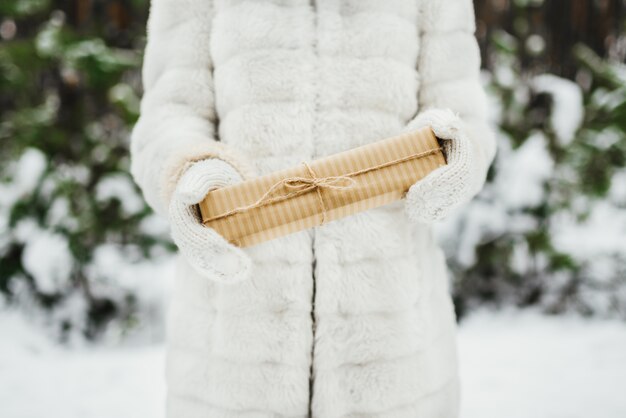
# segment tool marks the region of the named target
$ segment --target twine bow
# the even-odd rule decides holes
[[[235,208],[224,213],[218,214],[208,218],[203,219],[204,224],[228,216],[277,201],[287,199],[295,195],[303,194],[314,188],[317,192],[320,209],[321,220],[320,224],[324,223],[326,219],[326,206],[323,198],[321,189],[325,188],[332,189],[347,189],[355,186],[357,182],[351,177],[361,174],[386,167],[395,164],[417,158],[421,158],[439,152],[442,148],[438,147],[406,156],[371,167],[367,167],[341,176],[336,176],[318,177],[314,171],[306,161],[302,162],[310,173],[310,177],[300,177],[300,176],[285,178],[273,184],[261,197],[251,204]],[[276,196],[272,196],[275,192],[283,186],[294,190],[286,194],[280,194]]]
[[[288,187],[303,193],[311,189],[315,189],[317,193],[321,217],[320,224],[324,224],[326,219],[326,208],[322,194],[321,188],[337,189],[338,190],[350,188],[354,186],[356,182],[353,178],[346,176],[331,176],[319,178],[307,162],[303,162],[311,176],[310,178],[304,177],[294,177],[285,179],[277,183],[268,190],[258,201],[262,203],[267,194],[273,192],[275,186],[279,187],[283,184]],[[345,181],[349,182],[346,185]]]
[[[302,191],[310,190],[315,187],[334,189],[343,189],[353,187],[356,182],[353,178],[346,176],[330,176],[321,178],[315,177],[310,178],[308,177],[293,177],[284,179],[276,183],[268,190],[271,192],[273,188],[277,188],[283,185],[290,188]],[[348,184],[345,183],[347,180]]]

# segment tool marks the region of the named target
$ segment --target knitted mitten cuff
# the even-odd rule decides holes
[[[438,109],[432,108],[422,112],[406,126],[405,130],[410,131],[430,126],[435,134],[441,141],[447,164],[436,169],[410,187],[405,196],[405,213],[413,222],[430,223],[445,218],[452,211],[471,200],[476,193],[480,178],[480,174],[476,164],[476,157],[474,147],[467,135],[464,123],[454,112],[448,109]]]
[[[203,199],[210,190],[236,183],[242,180],[241,176],[231,165],[220,159],[211,158],[191,164],[181,177],[176,187],[169,206],[169,216],[171,228],[171,234],[180,251],[194,270],[202,276],[223,283],[232,283],[244,280],[250,275],[251,262],[247,254],[240,248],[230,243],[213,229],[203,225],[196,205]]]

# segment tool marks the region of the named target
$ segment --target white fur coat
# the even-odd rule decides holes
[[[486,98],[479,80],[480,55],[475,36],[473,1],[469,0],[151,0],[143,78],[145,90],[140,118],[132,133],[132,171],[150,206],[163,215],[178,179],[188,163],[214,156],[229,162],[245,177],[262,174],[398,134],[425,108],[449,108],[461,116],[480,157],[477,183],[481,185],[496,148],[486,120]],[[459,398],[455,345],[455,320],[444,257],[428,225],[409,222],[399,202],[245,249],[254,262],[252,278],[237,284],[222,284],[201,278],[180,257],[168,325],[167,381],[169,418],[230,417],[303,417],[456,418]]]

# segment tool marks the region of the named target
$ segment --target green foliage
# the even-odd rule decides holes
[[[129,175],[128,138],[130,127],[138,118],[140,87],[138,70],[141,62],[140,48],[117,47],[68,23],[63,12],[52,10],[48,1],[2,1],[0,13],[16,26],[15,36],[3,42],[0,52],[0,104],[3,110],[0,125],[0,193],[5,197],[0,204],[0,231],[0,290],[9,302],[27,299],[44,309],[64,311],[75,297],[85,301],[78,309],[62,315],[58,322],[60,334],[78,332],[93,338],[111,318],[121,323],[131,323],[136,297],[131,292],[119,289],[111,278],[93,266],[95,252],[104,244],[115,245],[121,253],[131,253],[130,262],[139,262],[161,251],[172,251],[172,245],[165,236],[142,230],[145,221],[150,219],[151,213],[140,197]],[[67,269],[46,258],[45,251],[26,251],[40,237],[49,235],[69,252],[70,265]],[[49,284],[27,258],[35,256],[61,270]],[[139,20],[137,36],[141,38],[144,26]],[[136,13],[143,12],[145,5],[138,4]]]
[[[548,78],[548,88],[536,82],[541,78],[521,66],[517,37],[496,31],[492,58],[493,72],[486,85],[494,102],[501,106],[497,120],[499,128],[500,150],[484,191],[458,223],[466,234],[479,227],[480,231],[469,251],[474,257],[469,263],[459,250],[450,251],[450,262],[456,278],[455,298],[461,314],[478,303],[513,303],[520,306],[539,304],[552,313],[572,309],[587,314],[605,314],[626,317],[626,278],[623,273],[626,262],[626,196],[617,189],[626,187],[626,65],[603,59],[586,46],[578,44],[573,52],[580,65],[576,83],[558,87],[563,82],[557,77]],[[548,173],[535,180],[542,193],[540,200],[506,202],[506,187],[516,187],[505,173],[515,159],[528,152],[531,140],[544,145],[545,155],[535,150],[536,158],[530,159],[515,176],[530,178],[548,162]],[[581,120],[576,124],[576,113],[575,94],[558,99],[564,87],[571,92],[580,91]],[[558,125],[564,122],[578,126],[571,138],[563,138]],[[489,221],[482,224],[475,216],[475,211],[490,212]],[[500,226],[493,226],[493,220],[500,220]],[[519,189],[518,194],[527,193],[527,189]]]

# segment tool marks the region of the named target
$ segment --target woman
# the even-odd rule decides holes
[[[181,251],[168,325],[167,351],[168,417],[456,417],[459,399],[455,346],[455,317],[448,289],[445,258],[433,238],[432,223],[471,199],[481,188],[495,151],[494,136],[487,124],[485,93],[479,81],[480,54],[474,34],[474,12],[471,0],[152,0],[143,72],[145,92],[139,120],[132,134],[132,172],[153,210],[169,218],[174,239]],[[411,187],[403,200],[249,248],[237,248],[198,222],[195,206],[209,190],[388,137],[429,124],[442,141],[448,163]]]

